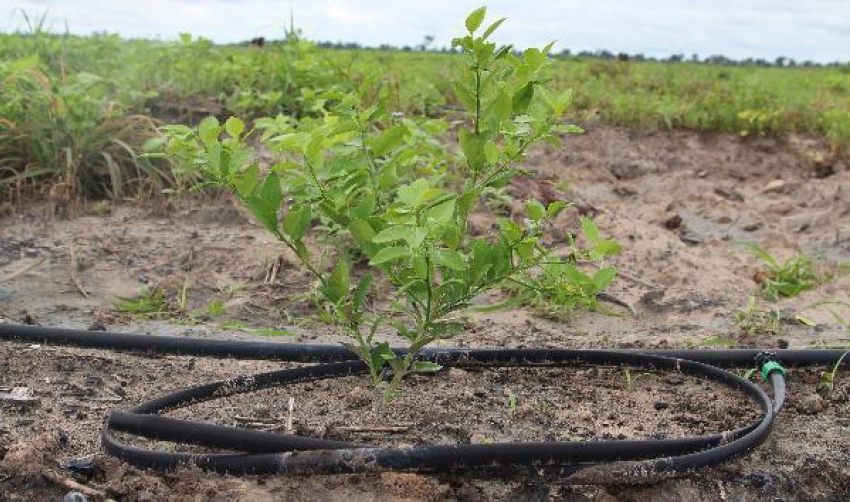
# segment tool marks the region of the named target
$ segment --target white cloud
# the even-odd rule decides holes
[[[296,23],[308,38],[335,41],[354,41],[364,44],[418,45],[426,34],[435,35],[437,45],[447,45],[452,36],[462,32],[464,15],[482,3],[487,3],[492,16],[508,16],[498,39],[522,46],[540,45],[557,38],[559,46],[577,50],[604,49],[661,56],[677,53],[722,54],[736,58],[753,56],[772,59],[780,55],[821,61],[850,60],[850,2],[843,0],[736,0],[666,0],[644,1],[614,0],[491,0],[433,0],[423,1],[357,0],[142,0],[1,0],[0,15],[7,11],[6,19],[0,18],[0,29],[11,30],[20,24],[20,16],[11,16],[16,7],[35,14],[48,9],[57,29],[64,29],[65,22],[74,33],[101,31],[118,32],[125,36],[175,38],[179,32],[189,32],[222,42],[240,41],[258,36],[279,37],[289,22],[290,9],[294,14]]]

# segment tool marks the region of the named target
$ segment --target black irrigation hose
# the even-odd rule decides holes
[[[190,464],[206,469],[233,474],[280,473],[284,474],[365,472],[391,469],[412,470],[534,468],[562,475],[564,481],[580,483],[630,483],[652,481],[716,464],[744,454],[766,440],[785,398],[784,370],[776,362],[764,359],[762,351],[734,350],[645,351],[512,349],[496,350],[449,349],[428,351],[421,357],[448,366],[518,367],[563,367],[579,365],[625,365],[648,369],[674,371],[711,380],[745,394],[760,407],[762,416],[757,422],[727,433],[677,439],[444,445],[385,448],[192,422],[163,416],[161,412],[198,402],[275,386],[366,373],[366,366],[345,349],[327,346],[228,341],[132,335],[0,324],[0,338],[116,349],[308,362],[338,362],[277,371],[222,381],[185,389],[146,403],[126,412],[113,412],[102,435],[106,452],[141,467],[168,469]],[[113,431],[240,452],[221,454],[164,452],[139,448],[119,441]],[[774,353],[785,364],[832,364],[842,356],[842,350],[784,350]],[[734,366],[760,366],[771,383],[773,400],[753,382],[707,363]]]
[[[772,401],[760,387],[730,372],[698,362],[635,353],[583,350],[517,350],[499,351],[468,351],[432,358],[447,366],[476,366],[495,367],[514,366],[559,367],[582,365],[623,365],[656,370],[675,371],[712,380],[745,394],[761,407],[762,417],[758,422],[728,433],[676,439],[654,440],[472,444],[386,448],[330,442],[322,440],[198,423],[154,415],[168,410],[198,402],[270,387],[365,373],[366,367],[360,362],[341,362],[278,371],[223,381],[186,389],[143,404],[128,412],[115,412],[110,417],[102,438],[107,452],[138,466],[169,469],[188,464],[228,474],[317,474],[366,472],[392,469],[429,471],[433,470],[530,466],[569,473],[567,479],[576,482],[636,482],[666,477],[717,464],[745,453],[762,443],[768,436],[784,395],[784,378],[779,370],[770,373],[776,401]],[[238,454],[174,453],[142,449],[120,442],[112,432],[119,431],[160,440],[171,440],[244,452]],[[600,467],[598,463],[627,463]]]
[[[137,351],[193,356],[203,356],[258,360],[273,360],[303,363],[320,363],[358,360],[357,355],[340,345],[318,344],[297,344],[257,341],[221,340],[185,337],[144,335],[0,323],[0,340],[14,340],[35,343],[49,343],[103,349]],[[621,349],[616,352],[630,352],[697,361],[716,366],[731,367],[741,367],[750,366],[763,349]],[[784,349],[771,351],[784,366],[833,365],[847,351],[839,349]],[[423,350],[424,356],[433,357],[439,354],[466,353],[467,349],[440,348]],[[497,358],[502,349],[492,349]],[[850,358],[845,358],[843,365],[850,365]],[[400,353],[404,349],[395,349]]]

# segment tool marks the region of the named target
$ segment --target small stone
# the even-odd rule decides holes
[[[619,186],[613,189],[614,193],[621,197],[628,197],[632,196],[637,195],[638,192],[634,189],[630,187],[624,186]]]
[[[777,214],[784,215],[791,213],[795,207],[793,204],[786,202],[782,202],[778,203],[772,204],[767,207],[767,211]]]
[[[680,228],[682,223],[682,217],[678,214],[674,214],[666,219],[664,222],[664,226],[669,230],[674,230]]]
[[[702,243],[704,239],[702,235],[692,231],[687,231],[680,235],[680,240],[685,243],[691,245],[697,245]]]
[[[87,478],[93,476],[96,472],[96,466],[91,458],[79,458],[68,460],[65,465],[66,470],[74,474],[82,476]]]
[[[24,406],[34,405],[39,403],[39,398],[35,397],[31,389],[27,387],[14,387],[7,392],[0,392],[0,401],[4,401],[20,405],[26,405]]]
[[[663,380],[668,384],[671,385],[679,385],[683,384],[685,380],[683,376],[678,374],[672,374],[667,377]]]
[[[470,444],[490,444],[495,442],[493,437],[482,431],[474,431],[470,436],[469,440]]]
[[[348,404],[353,407],[364,407],[368,406],[373,402],[374,394],[363,388],[364,387],[357,386],[350,390],[347,396]]]
[[[462,379],[468,375],[468,371],[458,368],[449,368],[448,375],[451,380]]]
[[[779,349],[787,349],[789,346],[789,341],[781,338],[777,340],[777,345]]]
[[[764,193],[779,193],[785,190],[786,186],[787,185],[785,181],[780,179],[776,179],[768,183],[762,191]]]
[[[797,411],[804,414],[813,415],[821,412],[825,410],[827,406],[827,404],[821,396],[817,394],[810,394],[802,399],[797,406]]]
[[[696,176],[699,178],[704,178],[708,176],[709,172],[706,170],[701,170],[696,172]]]
[[[95,319],[88,328],[89,331],[106,331],[107,329],[106,327],[101,320],[97,319]]]
[[[757,231],[763,227],[763,222],[757,222],[752,222],[747,224],[742,227],[744,231],[751,232]]]
[[[744,196],[739,192],[733,189],[717,188],[714,191],[716,194],[728,200],[736,202],[744,202]]]
[[[150,281],[149,280],[146,274],[142,273],[143,274],[139,274],[138,279],[139,282],[145,284],[146,284]]]
[[[608,167],[609,171],[618,179],[623,180],[629,180],[637,178],[643,173],[639,165],[631,163],[623,163],[621,164],[613,164]]]
[[[669,404],[665,402],[655,402],[654,405],[655,410],[659,411],[665,409],[669,408]]]
[[[80,492],[74,491],[68,491],[65,495],[62,502],[88,502],[88,497]]]

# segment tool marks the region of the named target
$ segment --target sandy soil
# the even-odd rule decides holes
[[[568,140],[564,148],[534,151],[526,164],[538,174],[535,182],[513,186],[514,197],[544,196],[569,184],[568,194],[583,212],[592,212],[603,231],[623,243],[625,252],[614,260],[624,274],[610,292],[633,307],[638,317],[582,313],[565,323],[541,318],[524,309],[473,316],[469,329],[449,344],[484,347],[684,347],[705,346],[810,347],[850,345],[850,336],[824,308],[806,308],[822,299],[850,302],[850,277],[843,276],[774,306],[816,320],[818,326],[785,325],[780,335],[743,336],[732,322],[732,310],[745,306],[759,263],[733,242],[754,239],[784,259],[799,251],[823,255],[826,261],[850,261],[850,170],[842,160],[814,161],[819,143],[800,139],[748,139],[680,133],[637,136],[622,129],[602,128]],[[574,487],[538,477],[484,479],[455,474],[423,475],[401,473],[301,478],[264,477],[224,478],[197,472],[158,474],[128,467],[99,453],[99,431],[107,412],[192,384],[277,368],[279,364],[131,354],[0,342],[0,387],[28,386],[40,400],[35,406],[0,404],[0,499],[55,499],[68,491],[45,479],[45,471],[74,477],[60,467],[69,459],[91,456],[97,468],[92,479],[78,479],[121,499],[203,498],[208,499],[422,500],[499,498],[504,499],[745,500],[760,497],[838,500],[849,498],[850,379],[838,377],[836,390],[824,400],[815,393],[820,368],[793,371],[788,405],[768,443],[743,459],[680,479],[639,487]],[[226,199],[187,198],[71,208],[70,217],[57,216],[51,203],[0,210],[0,320],[82,328],[100,328],[141,333],[331,343],[338,339],[333,329],[308,318],[313,312],[301,297],[311,285],[285,251]],[[736,396],[697,381],[670,381],[667,375],[639,375],[629,389],[621,372],[607,369],[445,372],[425,381],[414,379],[395,419],[408,430],[396,436],[340,433],[338,426],[374,423],[367,409],[371,400],[365,380],[326,382],[290,389],[277,389],[177,410],[176,415],[235,425],[238,416],[278,424],[283,418],[288,397],[296,398],[295,427],[305,432],[385,444],[674,436],[719,431],[754,416],[751,407]],[[137,295],[143,286],[160,287],[174,297],[187,284],[187,309],[196,314],[197,321],[135,320],[114,311],[114,297]],[[565,232],[574,229],[578,211],[572,210],[554,227],[553,247],[563,246]],[[212,300],[222,300],[227,313],[211,320],[204,312]],[[271,338],[252,328],[273,328],[284,333]],[[475,222],[484,233],[493,219],[481,216]],[[510,392],[518,397],[515,411],[507,406]],[[3,279],[32,266],[25,274]]]

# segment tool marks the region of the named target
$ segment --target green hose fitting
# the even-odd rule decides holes
[[[780,372],[783,376],[783,377],[787,377],[787,371],[781,364],[774,360],[772,360],[764,363],[761,367],[761,375],[764,380],[768,380],[769,375],[773,372],[776,371]]]

